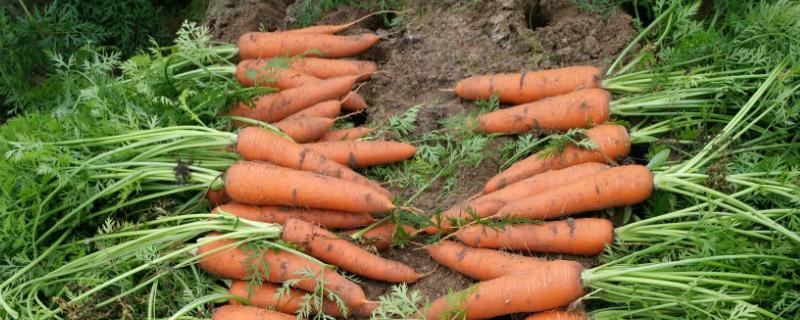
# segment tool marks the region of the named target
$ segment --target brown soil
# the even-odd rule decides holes
[[[370,19],[347,33],[374,32],[384,37],[380,43],[360,57],[378,62],[383,73],[377,74],[359,90],[371,105],[366,121],[373,123],[383,123],[392,115],[422,104],[414,136],[439,128],[438,120],[470,111],[474,106],[441,89],[452,88],[458,79],[484,73],[515,72],[560,66],[587,64],[606,67],[635,35],[630,16],[621,11],[606,17],[580,12],[566,0],[542,0],[516,1],[512,0],[482,1],[472,5],[453,5],[441,1],[407,0],[404,28],[386,28],[379,17]],[[257,30],[261,24],[268,30],[282,29],[293,21],[294,7],[279,0],[249,1],[228,1],[213,5],[206,21],[219,41],[233,41],[243,32]],[[471,280],[436,264],[419,245],[410,244],[407,248],[390,250],[384,253],[386,257],[407,263],[422,273],[437,269],[427,277],[410,286],[410,290],[418,290],[425,298],[433,299],[449,291],[467,287]],[[413,206],[427,212],[452,205],[479,192],[484,182],[498,171],[497,162],[489,160],[477,168],[463,168],[458,173],[458,183],[455,190],[442,197],[436,184],[417,199]],[[365,15],[369,11],[340,7],[326,14],[320,23],[344,23]],[[389,291],[389,284],[366,280],[364,284],[368,297],[375,299]],[[590,266],[595,259],[572,257]],[[414,190],[393,190],[398,194],[411,194]],[[506,317],[505,319],[522,319],[522,317]]]

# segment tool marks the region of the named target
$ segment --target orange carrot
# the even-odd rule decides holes
[[[315,117],[300,117],[302,118],[290,119],[285,119],[279,122],[273,124],[273,125],[298,143],[302,143],[319,140],[332,126],[334,124],[334,120],[329,118]]]
[[[627,130],[621,125],[600,125],[586,131],[585,136],[597,146],[595,150],[583,148],[573,145],[567,145],[561,153],[556,155],[549,155],[538,153],[532,155],[525,159],[519,161],[490,179],[484,187],[484,193],[495,191],[515,182],[549,170],[560,169],[583,163],[592,162],[608,163],[627,155],[630,150],[630,141]]]
[[[295,320],[295,317],[291,315],[283,313],[255,307],[238,305],[225,305],[215,309],[211,319],[214,320]]]
[[[243,60],[238,63],[235,75],[239,83],[245,86],[255,86],[274,87],[283,90],[302,86],[320,81],[320,79],[282,66],[270,66],[266,60],[256,59],[254,60]]]
[[[224,189],[219,189],[221,190],[208,190],[206,196],[210,204],[215,206],[227,203],[231,201],[230,197],[227,194]]]
[[[306,117],[317,117],[330,118],[332,119],[339,115],[341,111],[341,102],[336,100],[329,100],[314,105],[308,108],[302,110],[284,119],[284,121]]]
[[[296,29],[281,31],[282,32],[290,33],[311,34],[332,34],[336,33],[341,32],[366,19],[374,15],[382,13],[386,13],[388,11],[377,11],[379,12],[374,12],[360,18],[351,22],[345,24],[333,25],[322,25],[312,26]]]
[[[357,168],[375,165],[387,164],[401,161],[410,158],[415,154],[416,150],[414,146],[408,144],[391,141],[331,141],[305,144],[306,147],[313,151],[341,164],[346,165],[352,168]]]
[[[300,57],[296,58],[291,58],[288,63],[291,69],[300,72],[322,79],[326,79],[341,76],[351,75],[360,76],[359,81],[363,81],[369,79],[371,75],[378,70],[377,64],[371,61],[357,60],[333,59],[313,58]]]
[[[514,313],[543,311],[567,305],[582,296],[584,292],[581,282],[582,265],[573,261],[557,260],[543,263],[539,266],[491,280],[481,282],[470,288],[438,298],[429,305],[425,312],[425,318],[429,320],[449,319],[446,315],[451,315],[458,310],[462,310],[465,320],[480,319],[485,319]]]
[[[367,109],[369,107],[365,99],[360,95],[352,91],[343,98],[342,103],[342,109],[349,111],[359,111]]]
[[[348,181],[303,171],[294,170],[270,165],[265,163],[243,161],[236,163],[227,169],[224,179],[226,191],[234,201],[247,204],[258,205],[283,205],[336,210],[361,213],[382,212],[392,210],[394,206],[389,198],[365,186]]]
[[[349,141],[356,140],[371,133],[373,130],[372,128],[362,127],[356,127],[354,128],[341,129],[327,132],[323,137],[319,139],[320,142],[333,141]]]
[[[236,77],[241,84],[247,86],[256,86],[254,85],[273,87],[283,90],[291,89],[314,84],[322,81],[321,79],[292,69],[284,68],[280,66],[272,66],[260,59],[254,60],[244,60],[238,64],[236,72]],[[364,99],[357,93],[352,91],[347,94],[342,102],[342,106],[349,110],[355,111],[365,109],[368,107]],[[344,76],[357,76],[356,80],[360,81],[364,77],[358,74],[354,75],[345,74]]]
[[[411,268],[401,263],[379,257],[354,244],[339,238],[333,233],[309,223],[294,219],[288,219],[284,227],[282,237],[284,241],[298,245],[314,257],[337,266],[343,269],[372,279],[390,282],[414,282],[422,276]]]
[[[563,221],[556,221],[537,224],[515,224],[494,228],[482,226],[472,226],[463,228],[456,233],[456,237],[464,243],[473,247],[517,250],[540,253],[558,253],[580,255],[597,255],[603,252],[605,246],[613,241],[614,228],[611,220],[596,218],[585,218],[571,219]]]
[[[587,66],[577,66],[564,68],[509,74],[498,74],[475,76],[464,79],[458,82],[454,92],[459,96],[466,99],[489,99],[493,94],[498,93],[500,102],[518,104],[534,101],[546,97],[550,97],[568,93],[577,90],[601,87],[600,80],[601,72],[599,68]]]
[[[269,206],[254,206],[237,203],[228,203],[215,208],[212,212],[222,212],[237,216],[249,220],[271,223],[284,224],[289,218],[294,218],[322,226],[327,228],[342,229],[354,228],[364,226],[374,222],[374,218],[370,214],[364,213],[354,213],[330,210],[312,209],[304,209],[287,207]]]
[[[351,89],[355,82],[356,76],[345,76],[323,80],[298,87],[259,97],[254,108],[242,103],[228,111],[232,115],[241,116],[266,122],[276,122],[302,110],[324,101],[341,98]]]
[[[430,226],[425,229],[426,233],[433,234],[439,232],[449,232],[452,228],[452,219],[466,219],[472,217],[484,218],[495,214],[501,207],[510,202],[520,200],[560,185],[594,174],[610,167],[600,163],[589,162],[557,170],[547,171],[517,182],[499,190],[478,197],[465,204],[458,205],[442,212],[440,217],[433,217]]]
[[[574,312],[555,310],[540,312],[530,316],[523,320],[589,320],[586,314],[582,312]]]
[[[239,55],[241,59],[267,58],[282,55],[288,55],[292,56],[302,54],[306,56],[336,58],[356,55],[370,48],[380,40],[376,34],[365,34],[346,36],[319,34],[288,33],[282,32],[275,33],[257,32],[250,32],[242,35],[238,41]]]
[[[598,210],[620,206],[637,204],[649,198],[653,189],[653,175],[645,166],[637,165],[627,165],[611,168],[597,173],[551,189],[523,200],[509,203],[499,210],[497,215],[503,217],[511,216],[542,220],[583,212]]]
[[[199,263],[202,269],[212,275],[219,277],[236,280],[244,280],[252,276],[252,272],[256,272],[266,281],[273,283],[281,283],[288,280],[297,280],[295,287],[308,291],[313,292],[319,283],[327,290],[338,295],[350,309],[356,309],[368,301],[363,290],[356,284],[332,270],[294,254],[282,250],[266,249],[257,252],[253,252],[245,247],[225,247],[236,243],[232,240],[227,239],[209,242],[200,247],[197,254],[201,257]],[[325,280],[321,282],[314,278],[304,277],[302,272],[309,272]]]
[[[394,242],[394,237],[397,230],[397,225],[390,221],[386,221],[367,231],[359,238],[359,242],[373,247],[377,250],[383,250],[389,248]],[[408,225],[402,225],[404,232],[410,235],[415,233],[416,229]],[[358,231],[351,231],[347,234],[352,234]]]
[[[609,111],[610,93],[601,89],[586,89],[544,99],[491,112],[477,117],[477,126],[480,131],[486,133],[521,133],[535,130],[564,131],[576,128],[583,128],[588,126],[601,124],[609,119]]]
[[[252,302],[253,306],[289,314],[296,314],[300,311],[304,296],[309,293],[291,288],[279,294],[280,287],[269,283],[255,284],[249,284],[245,281],[233,281],[229,290],[229,294],[240,297],[246,298]],[[327,315],[341,317],[342,313],[335,303],[329,300],[323,300],[322,312]],[[238,300],[231,299],[228,304],[235,305],[239,305]]]
[[[478,280],[489,280],[515,273],[546,263],[545,260],[502,252],[497,250],[473,248],[455,242],[447,241],[441,241],[428,247],[428,251],[431,257],[439,263],[457,272]]]
[[[239,132],[235,151],[245,160],[254,160],[266,161],[281,166],[294,169],[312,172],[353,182],[367,186],[387,197],[391,197],[391,193],[376,183],[364,177],[347,167],[326,158],[300,145],[262,128],[248,127]]]

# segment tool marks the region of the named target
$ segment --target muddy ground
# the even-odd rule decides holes
[[[415,136],[438,128],[438,120],[470,111],[473,105],[439,89],[452,88],[457,80],[481,73],[516,72],[562,66],[585,64],[606,67],[635,35],[631,16],[621,10],[605,15],[581,12],[567,0],[426,1],[422,0],[408,0],[405,7],[404,23],[400,27],[388,28],[381,17],[371,18],[346,33],[374,32],[384,37],[379,44],[358,58],[376,61],[382,71],[359,90],[372,106],[365,118],[368,123],[382,123],[391,115],[402,112],[415,105],[422,105]],[[207,13],[206,22],[216,39],[233,42],[241,34],[248,31],[285,29],[295,21],[295,4],[289,0],[214,0]],[[424,273],[434,270],[429,276],[410,286],[411,290],[418,290],[425,298],[433,299],[453,290],[466,288],[472,281],[444,267],[440,267],[418,246],[412,245],[404,249],[394,249],[384,253],[386,257],[404,262]],[[485,181],[497,172],[497,159],[490,159],[477,168],[462,169],[459,173],[458,186],[443,199],[437,199],[439,192],[437,185],[429,189],[412,205],[427,212],[449,206],[479,192]],[[370,12],[349,7],[341,7],[326,13],[319,23],[334,24],[349,22]],[[368,280],[364,285],[369,297],[374,299],[388,292],[390,285]],[[591,266],[593,259],[581,258],[582,262]],[[401,195],[410,190],[392,190]],[[501,319],[523,319],[523,315]]]

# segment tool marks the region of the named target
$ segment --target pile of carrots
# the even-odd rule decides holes
[[[247,161],[236,163],[226,171],[223,189],[209,190],[209,201],[219,206],[212,212],[283,225],[281,239],[309,256],[303,256],[271,247],[255,247],[228,239],[211,242],[199,249],[200,265],[209,274],[232,280],[229,294],[249,300],[254,306],[244,306],[233,299],[215,312],[214,319],[290,319],[300,311],[302,297],[309,292],[330,292],[342,299],[345,309],[327,298],[315,311],[338,317],[369,316],[379,303],[369,300],[360,286],[325,264],[368,278],[393,283],[412,283],[424,276],[407,265],[381,257],[336,235],[327,229],[351,229],[378,223],[372,214],[394,210],[390,192],[350,169],[402,161],[413,156],[417,148],[400,142],[359,140],[371,132],[370,127],[330,130],[342,111],[359,112],[368,108],[365,99],[353,90],[358,82],[368,80],[378,67],[371,61],[331,59],[355,55],[368,49],[380,40],[374,35],[341,36],[333,34],[348,28],[351,24],[264,33],[246,33],[239,40],[240,61],[235,76],[242,85],[275,87],[279,91],[233,107],[227,112],[242,126],[267,122],[286,136],[261,128],[246,128],[239,133],[235,151]],[[520,133],[532,130],[559,131],[585,127],[585,136],[595,148],[567,145],[557,154],[533,154],[487,181],[482,194],[434,216],[424,233],[451,234],[463,244],[443,240],[427,248],[433,260],[482,282],[462,294],[467,297],[456,306],[448,295],[431,302],[419,317],[436,320],[459,308],[472,320],[522,312],[539,312],[528,319],[581,319],[581,315],[557,310],[582,297],[581,264],[564,260],[549,261],[496,251],[502,249],[526,252],[598,255],[613,239],[613,224],[608,219],[586,218],[546,221],[579,213],[641,203],[652,194],[654,177],[646,167],[638,165],[613,166],[631,151],[627,128],[608,123],[610,94],[601,88],[600,70],[593,67],[574,67],[517,74],[487,75],[460,80],[454,92],[464,99],[485,99],[497,94],[499,101],[519,105],[478,116],[475,128],[486,133]],[[363,238],[372,239],[377,250],[389,247],[396,226],[389,221],[371,227]],[[481,220],[519,218],[544,222],[511,224],[496,228],[486,227],[469,217]],[[263,281],[256,285],[246,283],[255,275]],[[417,233],[413,228],[404,226],[407,233]]]
[[[629,154],[630,146],[627,130],[619,125],[607,124],[610,93],[598,88],[600,70],[593,67],[572,67],[526,73],[477,76],[461,80],[456,87],[455,93],[465,99],[484,99],[496,94],[500,101],[521,104],[478,116],[477,130],[488,133],[518,133],[538,129],[552,131],[586,128],[585,136],[595,147],[591,149],[568,144],[557,154],[534,154],[492,177],[484,186],[483,193],[432,218],[430,226],[423,230],[429,234],[450,233],[462,243],[442,241],[428,248],[431,257],[441,264],[480,281],[475,287],[434,300],[425,310],[424,319],[439,319],[458,310],[468,319],[481,319],[522,312],[540,312],[526,319],[586,319],[584,314],[556,310],[582,297],[581,274],[583,268],[579,263],[566,260],[545,260],[492,250],[501,249],[527,253],[555,253],[592,256],[600,254],[613,240],[614,229],[611,220],[599,218],[571,218],[549,221],[574,214],[636,204],[649,198],[653,190],[653,176],[648,168],[638,165],[616,165],[616,161]],[[513,223],[489,227],[475,220],[503,219],[522,218],[537,223]],[[453,297],[465,297],[456,305],[452,304]]]
[[[207,199],[216,206],[212,213],[231,215],[245,219],[283,225],[281,239],[308,255],[302,256],[272,247],[260,248],[230,240],[212,241],[198,249],[201,268],[212,275],[231,280],[230,294],[249,300],[254,306],[243,306],[235,300],[215,311],[214,319],[293,319],[300,310],[303,296],[311,292],[322,292],[325,298],[334,293],[345,304],[344,309],[328,298],[317,312],[339,317],[351,315],[369,316],[379,303],[367,299],[359,285],[325,265],[330,264],[348,272],[386,282],[414,282],[422,276],[409,266],[377,256],[368,250],[339,237],[328,229],[351,229],[368,225],[376,221],[372,214],[388,212],[394,208],[391,192],[350,169],[397,162],[412,157],[417,150],[413,145],[391,141],[359,140],[373,131],[365,127],[330,130],[342,111],[359,112],[368,108],[366,100],[353,90],[357,82],[368,80],[378,67],[371,61],[333,59],[359,54],[379,42],[374,34],[343,36],[333,34],[347,29],[351,24],[337,26],[319,26],[279,32],[253,32],[242,35],[238,44],[241,61],[238,65],[235,76],[242,85],[274,87],[280,91],[259,97],[252,103],[241,103],[227,111],[241,127],[265,122],[281,132],[259,127],[249,127],[239,131],[234,151],[244,159],[226,170],[222,189],[211,187]],[[390,243],[395,229],[381,225],[364,237],[375,240],[375,248],[386,248]],[[258,285],[247,284],[254,276],[264,281]]]

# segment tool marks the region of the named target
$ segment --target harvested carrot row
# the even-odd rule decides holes
[[[339,115],[341,111],[342,103],[337,100],[329,100],[314,105],[308,108],[302,110],[285,118],[283,121],[302,118],[305,117],[317,117],[330,118],[332,119]]]
[[[373,131],[373,128],[361,127],[356,127],[354,128],[349,128],[336,130],[325,133],[319,140],[320,142],[337,141],[351,141],[356,140],[367,135]]]
[[[306,209],[286,207],[270,206],[255,206],[236,203],[227,203],[216,208],[211,212],[222,212],[253,221],[257,221],[271,223],[284,224],[288,219],[293,218],[301,220],[328,228],[341,229],[349,229],[364,226],[374,222],[374,218],[370,214],[364,213],[353,213],[340,211],[316,209]]]
[[[308,172],[283,168],[263,163],[242,161],[234,164],[226,171],[224,179],[226,191],[234,201],[247,204],[258,205],[283,205],[366,213],[375,212],[383,212],[391,210],[394,206],[389,198],[365,186],[344,180],[315,174]]]
[[[515,182],[549,170],[560,169],[583,163],[592,162],[609,163],[620,157],[626,156],[630,151],[630,138],[625,127],[618,125],[600,125],[586,131],[585,136],[596,146],[595,150],[587,149],[572,145],[567,145],[560,154],[550,155],[539,153],[534,154],[525,159],[519,161],[490,179],[484,187],[484,193],[489,193],[507,186]]]
[[[546,263],[545,260],[502,252],[496,250],[475,248],[463,245],[459,243],[448,241],[441,241],[428,247],[428,251],[431,257],[439,263],[453,270],[478,280],[489,280],[522,271]]]
[[[352,168],[357,168],[375,165],[387,164],[401,161],[412,157],[416,152],[416,148],[411,145],[403,143],[391,141],[333,141],[329,142],[324,142],[305,144],[306,147],[314,152],[322,155],[329,159]]]
[[[614,229],[610,220],[597,218],[580,218],[561,221],[555,221],[538,224],[520,224],[506,225],[499,228],[493,228],[481,226],[472,226],[460,229],[455,235],[458,239],[469,246],[483,248],[508,249],[540,253],[558,253],[580,255],[597,255],[603,252],[604,248],[613,241]]]
[[[578,90],[601,87],[600,81],[601,73],[599,68],[588,66],[576,66],[570,67],[529,72],[525,73],[499,74],[475,76],[464,79],[458,82],[454,92],[459,96],[466,99],[489,99],[493,94],[498,93],[500,102],[518,104],[534,101],[546,97],[551,97],[564,94]]]
[[[581,284],[581,273],[583,269],[579,263],[573,261],[557,260],[545,262],[535,268],[529,268],[522,272],[515,273],[479,283],[470,288],[441,297],[432,302],[425,311],[425,319],[432,320],[446,319],[455,312],[460,310],[466,320],[483,319],[514,313],[545,311],[566,305],[583,296],[584,290]],[[465,297],[460,299],[455,297]]]
[[[509,203],[498,211],[497,216],[502,217],[512,216],[540,220],[564,216],[576,213],[603,209],[640,203],[651,196],[653,189],[653,175],[647,167],[639,165],[627,165],[611,168],[597,173],[551,189],[523,200]]]
[[[285,224],[282,237],[284,241],[297,245],[305,249],[310,255],[323,261],[330,263],[348,271],[373,279],[391,282],[414,282],[422,276],[404,264],[379,257],[365,250],[354,244],[339,238],[331,232],[308,223],[295,219],[289,219]]]
[[[226,305],[215,309],[211,319],[214,320],[295,320],[296,318],[291,315],[283,313],[255,307],[238,305]]]
[[[371,75],[378,70],[377,64],[371,61],[357,60],[333,59],[329,59],[305,57],[291,58],[288,63],[291,69],[322,79],[326,79],[341,76],[353,75],[354,76],[360,76],[359,81],[363,81],[369,79]]]
[[[364,34],[348,36],[342,36],[322,34],[289,33],[283,32],[274,33],[258,32],[250,32],[242,35],[238,41],[239,55],[241,59],[267,58],[282,55],[301,55],[334,58],[352,56],[367,50],[380,40],[376,34]]]
[[[608,165],[593,162],[589,162],[557,170],[550,170],[512,184],[504,188],[481,196],[472,200],[465,204],[455,206],[442,212],[440,216],[431,218],[431,225],[424,230],[428,233],[433,234],[439,232],[449,232],[452,228],[452,219],[464,219],[474,216],[480,218],[484,218],[495,214],[501,207],[510,202],[520,200],[552,188],[608,169]]]
[[[353,182],[367,186],[387,197],[391,197],[391,193],[376,183],[364,177],[347,167],[336,162],[329,160],[305,147],[262,128],[248,127],[239,132],[236,144],[236,151],[243,159],[253,161],[257,160],[270,162],[283,167],[312,172]]]
[[[285,90],[272,94],[262,96],[257,99],[255,108],[242,103],[228,111],[232,115],[241,116],[266,122],[276,122],[302,110],[324,101],[335,99],[345,96],[350,90],[354,84],[357,78],[354,76],[346,76],[322,80],[299,87]]]
[[[199,264],[201,268],[212,275],[224,278],[238,280],[246,280],[253,270],[252,266],[258,266],[257,271],[266,282],[281,283],[288,280],[297,280],[295,287],[308,291],[314,291],[319,283],[327,290],[338,295],[351,310],[360,310],[362,305],[369,302],[366,297],[363,290],[356,284],[332,270],[321,266],[297,255],[280,250],[266,249],[259,252],[252,252],[242,247],[225,247],[232,245],[234,241],[228,239],[209,242],[198,249],[198,255],[201,256]],[[301,271],[310,272],[325,280],[320,283],[316,279],[303,277]]]
[[[279,122],[273,124],[273,126],[279,129],[291,138],[298,143],[302,143],[319,140],[334,124],[334,120],[329,118],[315,117],[300,117],[302,118],[290,119],[285,119]]]
[[[359,239],[361,243],[372,246],[377,250],[383,250],[389,248],[393,243],[395,234],[397,231],[397,225],[390,221],[386,221],[365,232]],[[416,229],[408,225],[402,225],[404,232],[410,235],[415,233]],[[356,231],[347,233],[352,235]]]
[[[580,312],[574,312],[555,310],[540,312],[530,316],[523,320],[588,320],[587,314]]]
[[[242,85],[249,86],[263,86],[274,87],[282,90],[286,90],[314,84],[322,81],[320,78],[299,72],[292,69],[270,66],[260,60],[245,60],[240,62],[237,66],[235,74],[237,79]],[[346,109],[356,111],[368,108],[363,98],[358,93],[350,91],[345,97],[342,102],[342,106]],[[357,76],[356,80],[360,81],[362,77],[358,74],[354,75],[342,75],[346,77],[353,76]]]
[[[240,297],[246,298],[252,302],[253,306],[289,314],[296,314],[300,311],[303,298],[309,292],[305,292],[290,288],[279,293],[280,287],[269,283],[255,284],[249,284],[245,281],[233,281],[229,289],[229,294]],[[322,311],[324,314],[337,317],[341,317],[342,313],[335,303],[329,300],[323,300]],[[237,300],[231,299],[228,304],[234,305],[238,305]]]
[[[610,93],[601,89],[586,89],[548,98],[503,109],[484,114],[477,117],[477,128],[483,133],[520,133],[537,130],[563,131],[575,128],[581,128],[604,123],[610,118],[609,104],[610,100]]]

